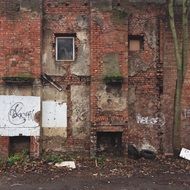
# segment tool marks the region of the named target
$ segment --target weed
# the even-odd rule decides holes
[[[1,168],[4,164],[5,163],[3,159],[1,157],[0,160],[0,166]]]
[[[103,167],[104,166],[106,161],[106,157],[104,155],[100,155],[102,156],[94,157],[96,165],[96,166]]]
[[[22,156],[24,157],[29,155],[29,150],[25,149],[23,150],[22,151]]]
[[[22,159],[22,155],[18,154],[17,154],[10,156],[7,160],[7,164],[11,166],[21,161]]]
[[[51,155],[45,155],[43,158],[44,160],[48,162],[59,163],[64,161],[62,157],[59,155],[53,154]]]
[[[25,149],[21,152],[23,153],[20,153],[14,154],[9,157],[8,156],[7,163],[7,164],[11,166],[15,164],[24,162],[25,161],[29,158],[28,150]]]

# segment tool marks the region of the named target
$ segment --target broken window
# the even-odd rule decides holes
[[[144,40],[143,36],[137,35],[130,35],[128,40],[129,42],[129,51],[139,51],[144,49]]]
[[[56,37],[56,61],[73,61],[75,58],[75,50],[74,45],[75,45],[74,41],[74,37],[70,37],[66,36],[68,37]]]

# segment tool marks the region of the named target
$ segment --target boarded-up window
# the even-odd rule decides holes
[[[67,126],[67,104],[60,101],[43,101],[42,104],[42,126],[45,127],[50,127],[48,128],[54,127],[52,128],[59,127],[66,128]]]
[[[74,39],[74,38],[75,37],[57,37],[56,40],[56,61],[73,61],[75,57]]]
[[[128,41],[129,39],[129,51],[139,51],[144,49],[144,41],[143,36],[134,35],[130,35]]]

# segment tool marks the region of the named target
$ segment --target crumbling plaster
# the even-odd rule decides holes
[[[98,108],[99,108],[103,111],[122,111],[126,109],[127,105],[126,97],[126,93],[122,89],[119,89],[113,86],[110,87],[110,91],[108,93],[107,89],[106,91],[107,85],[103,83],[98,86],[98,87],[96,95],[97,99],[97,104]]]
[[[84,139],[85,137],[89,135],[90,129],[90,111],[89,113],[90,108],[90,104],[89,100],[90,100],[89,94],[90,90],[88,86],[74,85],[72,86],[71,87],[71,95],[72,109],[71,122],[72,130],[74,138]]]

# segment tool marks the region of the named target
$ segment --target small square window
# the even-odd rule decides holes
[[[144,49],[144,41],[143,36],[130,35],[129,38],[129,51],[139,51]]]
[[[74,37],[56,37],[56,61],[74,61],[75,57],[75,52]]]

